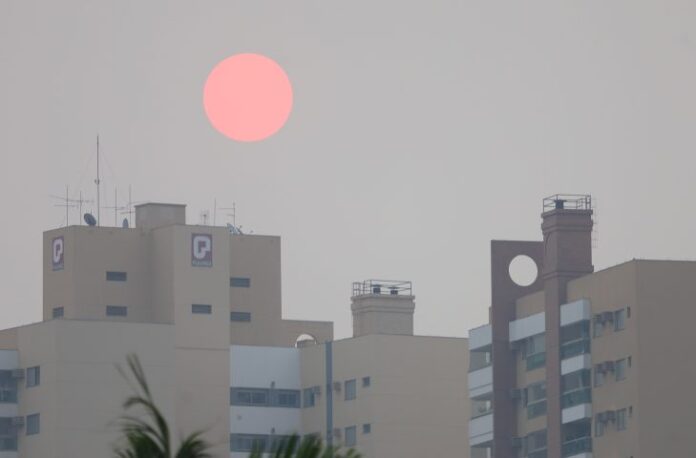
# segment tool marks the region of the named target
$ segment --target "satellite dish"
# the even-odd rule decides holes
[[[90,213],[85,213],[84,216],[84,221],[90,226],[96,226],[97,222],[94,216]]]
[[[127,218],[124,218],[122,222],[122,228],[129,228],[129,222]]]
[[[241,229],[241,226],[237,227],[231,224],[227,223],[227,228],[230,234],[237,235],[243,235],[243,233]]]

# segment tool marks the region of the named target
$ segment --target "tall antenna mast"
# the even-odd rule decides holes
[[[100,162],[99,139],[99,135],[97,135],[96,145],[97,161],[97,173],[95,181],[97,188],[97,224],[99,227],[101,222],[100,215]]]

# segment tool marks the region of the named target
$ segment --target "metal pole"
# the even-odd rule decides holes
[[[101,221],[100,216],[100,165],[99,160],[100,162],[99,139],[99,135],[97,135],[97,141],[96,145],[97,151],[97,177],[95,183],[97,186],[97,226],[100,226]]]

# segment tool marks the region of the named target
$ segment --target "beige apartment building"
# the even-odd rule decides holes
[[[116,421],[122,413],[121,404],[132,390],[115,368],[131,353],[139,354],[156,398],[177,434],[205,429],[205,439],[214,445],[213,456],[246,456],[253,446],[269,447],[288,434],[317,434],[333,444],[357,448],[366,457],[447,457],[468,454],[469,401],[466,388],[469,352],[466,339],[413,336],[414,297],[409,282],[372,281],[355,284],[352,297],[354,338],[333,341],[333,323],[282,319],[279,237],[247,235],[221,227],[186,225],[184,205],[147,204],[136,207],[135,228],[71,226],[44,233],[43,322],[0,331],[0,457],[65,458],[108,456],[119,435]]]
[[[590,196],[555,196],[545,200],[542,218],[543,241],[493,241],[491,247],[492,295],[489,324],[470,330],[470,367],[468,387],[472,410],[469,433],[472,458],[643,458],[696,456],[696,405],[691,392],[696,383],[696,363],[690,343],[693,335],[692,323],[696,316],[696,262],[634,260],[594,273],[591,242],[592,208]],[[510,262],[518,256],[530,257],[539,269],[537,279],[528,285],[514,283],[509,271]]]

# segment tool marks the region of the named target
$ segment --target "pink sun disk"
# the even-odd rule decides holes
[[[292,86],[284,70],[272,59],[258,54],[247,53],[234,55],[222,61],[211,71],[204,88],[204,105],[205,111],[212,125],[225,136],[241,142],[250,142],[262,140],[271,136],[283,127],[291,112],[293,101]]]

